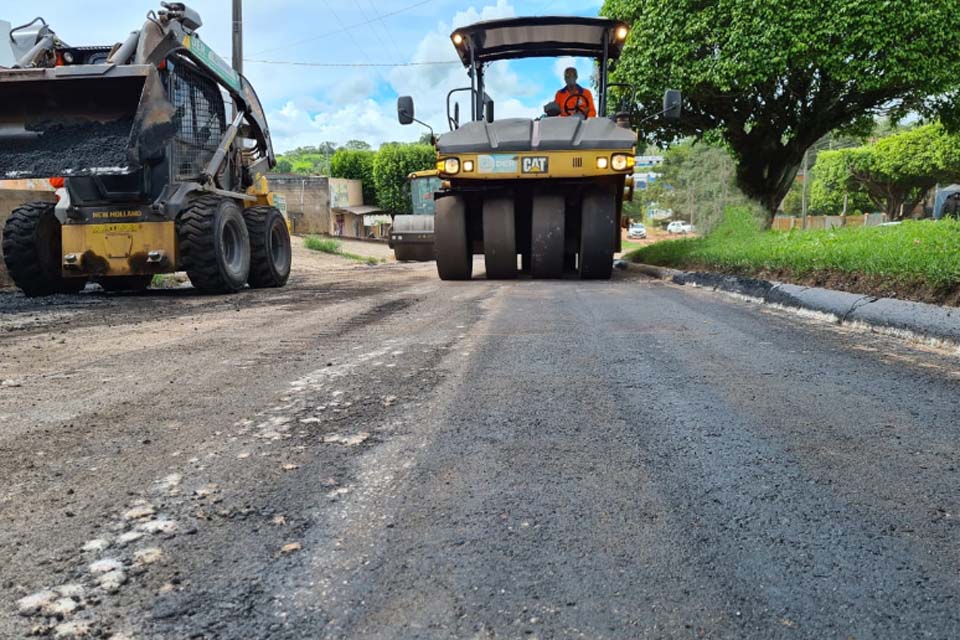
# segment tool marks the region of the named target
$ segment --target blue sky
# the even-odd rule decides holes
[[[254,60],[335,64],[388,64],[418,62],[453,62],[457,60],[448,36],[453,29],[478,20],[519,15],[597,15],[603,0],[481,0],[477,2],[429,0],[246,0],[244,5],[246,73],[265,104],[277,151],[329,140],[342,143],[350,139],[363,139],[375,146],[385,141],[417,139],[423,131],[419,126],[401,127],[396,121],[395,103],[397,95],[414,95],[418,116],[439,131],[445,130],[445,92],[467,83],[463,68],[457,64],[404,67],[316,67],[263,63]],[[41,14],[64,41],[74,46],[117,42],[142,24],[147,10],[159,8],[159,1],[48,0],[39,5],[12,2],[0,7],[0,18],[19,25]],[[496,62],[488,73],[488,91],[497,103],[497,117],[536,115],[562,84],[562,69],[570,60]],[[230,58],[230,0],[195,0],[187,4],[199,11],[205,23],[199,35],[226,59]],[[590,60],[577,60],[582,83],[589,84]]]

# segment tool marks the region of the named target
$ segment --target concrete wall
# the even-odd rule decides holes
[[[271,190],[284,196],[294,233],[299,234],[318,234],[329,233],[330,223],[330,203],[329,178],[320,176],[305,176],[293,174],[269,174],[268,183]]]
[[[297,234],[332,234],[335,227],[331,211],[332,207],[358,206],[363,204],[362,181],[293,174],[269,174],[268,181],[271,190],[285,197],[289,217],[293,225],[293,232]]]
[[[358,180],[352,180],[336,178],[330,178],[330,206],[333,208],[341,207],[358,206],[365,204],[363,201],[362,182]]]
[[[0,181],[0,229],[4,225],[11,211],[22,204],[35,201],[55,201],[56,197],[52,188],[46,180],[17,180],[15,181]],[[0,287],[13,286],[7,275],[4,263],[0,259]],[[0,257],[2,257],[2,247],[0,247]]]

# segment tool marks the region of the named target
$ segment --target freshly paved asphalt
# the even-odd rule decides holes
[[[258,315],[237,314],[261,294],[239,294],[206,313],[218,323],[201,338],[190,334],[155,348],[204,383],[205,393],[125,405],[123,425],[98,421],[100,437],[116,438],[117,457],[138,468],[96,481],[70,466],[86,452],[58,453],[60,475],[10,469],[13,490],[0,504],[13,526],[5,540],[17,547],[0,571],[12,611],[17,597],[67,581],[83,581],[89,556],[76,557],[80,545],[124,511],[141,498],[180,524],[176,536],[162,540],[163,560],[132,575],[120,593],[98,596],[75,616],[101,631],[136,638],[955,638],[960,628],[960,408],[960,359],[954,354],[751,304],[715,293],[619,274],[613,282],[436,282],[427,264],[352,268],[350,302],[317,302],[323,276],[295,281],[280,303],[258,307]],[[72,518],[76,534],[31,535],[55,524],[63,504],[49,501],[50,482],[72,483],[86,495],[90,510]],[[37,446],[31,434],[54,421],[92,421],[88,407],[67,418],[32,410],[0,442],[8,457]],[[0,618],[2,637],[24,635],[33,623],[14,616]],[[241,330],[260,336],[256,352],[241,356],[235,346]],[[152,433],[146,454],[134,427],[140,420]],[[0,414],[12,417],[19,397],[0,401]],[[178,473],[183,491],[172,491],[162,478]],[[221,499],[210,504],[201,486],[217,486]],[[98,408],[101,416],[124,398],[121,394]],[[81,330],[82,315],[64,335]],[[198,302],[162,299],[164,306]],[[230,367],[247,361],[242,377]]]

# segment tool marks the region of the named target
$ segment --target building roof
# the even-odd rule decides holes
[[[349,213],[355,215],[361,215],[382,214],[386,213],[381,208],[371,205],[357,205],[359,206],[335,207],[331,208],[334,212]]]
[[[468,68],[471,63],[471,44],[476,62],[483,63],[512,58],[573,56],[602,58],[606,43],[608,56],[612,59],[619,58],[626,37],[618,37],[618,30],[625,36],[627,25],[610,19],[582,17],[522,17],[485,21],[455,30],[451,36],[462,63]]]

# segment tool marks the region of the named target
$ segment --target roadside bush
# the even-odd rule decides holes
[[[420,144],[391,144],[380,147],[373,165],[373,178],[376,188],[378,205],[384,210],[394,214],[412,214],[408,176],[413,172],[435,168],[436,151],[433,146]]]

